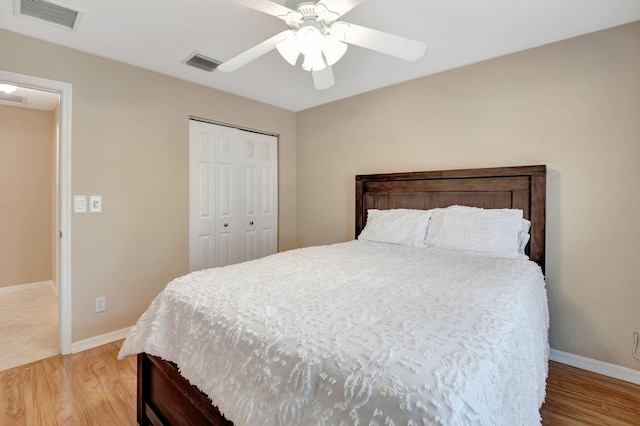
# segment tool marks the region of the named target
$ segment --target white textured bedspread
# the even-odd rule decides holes
[[[531,261],[485,257],[464,253],[360,241],[293,250],[246,263],[196,272],[174,280],[153,302],[127,337],[118,357],[122,358],[142,351],[177,363],[183,376],[211,397],[222,413],[237,425],[529,425],[540,424],[539,408],[544,399],[548,354],[548,311],[544,279],[539,267]]]

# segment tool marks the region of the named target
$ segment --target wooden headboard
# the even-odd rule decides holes
[[[453,205],[457,204],[485,208],[515,208],[523,210],[524,217],[531,221],[531,237],[526,253],[544,269],[545,247],[546,165],[530,166],[435,171],[363,175],[356,175],[356,238],[365,226],[368,209],[388,209],[395,208],[428,209]]]

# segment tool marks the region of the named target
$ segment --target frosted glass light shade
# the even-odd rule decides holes
[[[334,37],[330,35],[325,35],[323,39],[322,52],[323,52],[327,62],[327,65],[331,66],[340,60],[345,53],[347,49],[347,44],[340,41]]]
[[[298,58],[301,52],[300,39],[295,35],[293,35],[288,37],[276,44],[276,48],[283,58],[289,63],[294,66],[295,66]]]
[[[302,65],[302,68],[307,71],[319,71],[325,68],[326,66],[325,62],[322,56],[322,53],[320,49],[311,50],[305,53],[305,59]]]

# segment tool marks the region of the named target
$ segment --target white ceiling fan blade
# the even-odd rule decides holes
[[[422,42],[391,34],[349,23],[337,22],[341,26],[348,26],[348,30],[344,31],[345,35],[345,42],[410,61],[414,61],[422,57],[427,46]]]
[[[316,90],[323,90],[333,86],[335,83],[333,72],[331,66],[327,66],[319,71],[313,71],[312,74],[313,79]]]
[[[262,12],[279,18],[284,19],[291,14],[297,14],[299,17],[299,13],[282,5],[272,2],[268,0],[230,0],[233,2]]]
[[[216,68],[223,72],[232,72],[252,61],[269,52],[275,48],[277,43],[294,33],[292,30],[286,30],[272,37],[234,57],[224,62]]]
[[[341,16],[345,14],[360,4],[367,0],[322,0],[317,4],[323,4],[329,11],[334,12]]]

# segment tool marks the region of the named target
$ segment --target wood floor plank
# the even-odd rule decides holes
[[[73,390],[71,382],[72,380],[68,370],[64,367],[68,365],[65,359],[50,359],[42,362],[45,376],[48,378],[47,382],[48,392],[51,400],[46,403],[51,405],[52,412],[54,417],[50,421],[61,425],[72,424],[74,417],[74,407]]]
[[[118,347],[114,348],[108,348],[102,347],[91,353],[87,351],[76,354],[71,367],[74,373],[74,384],[81,397],[77,398],[83,407],[78,410],[89,414],[83,424],[96,425],[122,425],[135,424],[135,392],[127,392],[131,387],[128,381],[135,380],[135,376],[123,376],[115,366]]]
[[[116,360],[121,343],[120,341],[72,355],[54,357],[28,365],[0,372],[0,425],[23,426],[39,426],[136,425],[136,357],[130,357],[123,361]],[[640,426],[640,386],[610,378],[550,361],[546,400],[541,410],[542,424],[546,426]]]
[[[25,417],[24,396],[22,390],[22,384],[25,376],[29,372],[19,369],[14,369],[5,371],[0,377],[0,388],[2,391],[2,398],[0,398],[0,424],[10,424],[8,419],[23,419],[19,422],[15,422],[16,425],[21,425],[26,422]]]
[[[47,398],[40,399],[39,395],[46,395],[50,394],[50,388],[49,384],[50,378],[45,374],[45,363],[36,363],[31,366],[31,371],[30,382],[24,382],[24,392],[29,394],[30,398],[29,405],[34,405],[38,407],[37,411],[31,410],[27,410],[27,424],[40,424],[44,425],[49,424],[57,417],[51,400]]]

